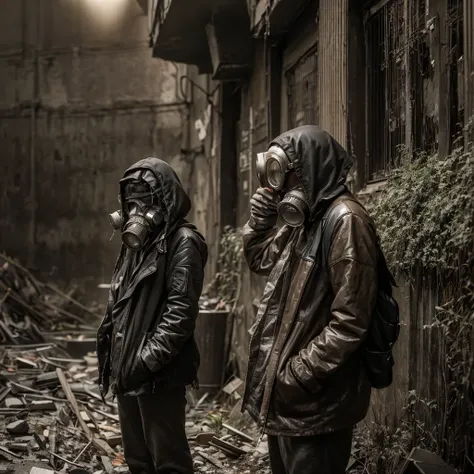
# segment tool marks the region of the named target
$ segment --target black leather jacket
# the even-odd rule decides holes
[[[115,269],[106,312],[97,334],[97,353],[99,364],[99,381],[101,393],[104,398],[111,386],[113,393],[136,395],[153,392],[157,385],[173,386],[190,384],[196,381],[199,364],[199,352],[193,335],[203,283],[205,266],[207,259],[207,247],[203,237],[197,231],[195,227],[182,219],[190,210],[189,199],[173,171],[160,160],[149,158],[138,163],[126,172],[140,168],[152,169],[162,186],[158,192],[174,220],[168,217],[166,231],[158,237],[135,258],[136,263],[128,276],[121,294],[118,298],[113,289],[126,253],[123,247]]]

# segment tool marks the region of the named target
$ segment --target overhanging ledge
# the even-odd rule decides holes
[[[179,62],[198,66],[200,73],[211,73],[215,80],[239,80],[247,76],[250,68],[251,56],[251,43],[250,20],[246,0],[195,0],[191,2],[184,0],[158,0],[153,15],[151,38],[154,56],[170,61]]]

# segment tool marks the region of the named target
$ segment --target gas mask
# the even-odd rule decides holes
[[[123,197],[123,202],[119,195],[119,200],[122,205],[122,210],[116,211],[109,215],[109,221],[114,230],[122,230],[122,242],[131,250],[137,251],[143,248],[147,241],[159,228],[163,222],[164,217],[159,206],[153,202],[153,194],[145,182],[132,182],[124,186]]]
[[[289,159],[284,151],[279,146],[271,146],[267,152],[257,154],[257,162],[256,164],[257,174],[261,187],[270,188],[274,191],[284,195],[277,207],[279,216],[288,226],[297,227],[302,226],[309,211],[301,186],[296,186],[290,189],[285,189],[288,173],[294,169],[294,165]]]

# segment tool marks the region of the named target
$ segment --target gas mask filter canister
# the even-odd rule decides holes
[[[148,207],[143,214],[132,215],[126,223],[122,233],[122,240],[125,245],[132,250],[140,250],[145,244],[148,238],[159,226],[163,222],[163,217],[158,207],[156,206]]]
[[[132,250],[137,251],[142,249],[150,235],[160,226],[163,221],[163,216],[158,206],[153,205],[148,207],[142,212],[132,215],[124,225],[124,221],[122,211],[116,211],[109,215],[109,220],[114,230],[120,230],[123,226],[122,235],[122,240],[125,245]]]
[[[292,227],[298,227],[304,224],[306,216],[309,212],[309,208],[307,204],[301,187],[297,187],[285,194],[285,195],[278,205],[277,210],[280,218],[288,225]]]

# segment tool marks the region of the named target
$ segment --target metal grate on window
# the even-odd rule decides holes
[[[464,127],[464,39],[463,22],[464,24],[463,0],[448,0],[448,46],[449,50],[448,62],[449,74],[448,79],[449,83],[450,125],[450,136],[452,140],[461,135]]]
[[[434,81],[434,67],[431,61],[430,44],[427,22],[427,0],[412,0],[409,5],[410,9],[411,28],[409,54],[410,80],[410,98],[412,109],[412,127],[413,149],[419,151],[434,152],[437,146],[438,124],[433,98],[435,86]]]
[[[405,99],[405,66],[404,53],[405,43],[404,0],[384,0],[374,7],[367,10],[365,17],[365,37],[367,64],[367,150],[368,155],[367,166],[367,174],[370,181],[384,178],[391,167],[396,164],[397,157],[400,152],[400,146],[405,143],[406,106]]]
[[[294,128],[303,125],[317,125],[319,110],[317,95],[318,86],[317,67],[317,54],[316,50],[312,50],[298,61],[286,74],[287,81],[288,107],[288,123],[290,128]]]

